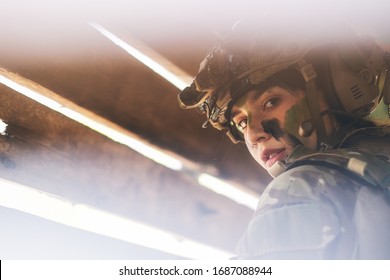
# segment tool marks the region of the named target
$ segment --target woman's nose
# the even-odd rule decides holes
[[[248,125],[246,133],[247,141],[251,144],[253,145],[265,140],[269,138],[270,136],[270,134],[266,132],[263,126],[261,121],[250,121]]]

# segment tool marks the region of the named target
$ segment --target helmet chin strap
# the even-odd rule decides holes
[[[320,103],[320,95],[315,82],[317,75],[312,65],[308,63],[303,59],[297,63],[297,68],[303,77],[306,82],[306,95],[304,99],[306,101],[299,103],[304,111],[302,115],[303,119],[296,121],[299,126],[297,132],[293,132],[293,136],[294,135],[298,134],[300,138],[306,138],[312,134],[315,129],[317,136],[317,149],[323,149],[324,144],[329,145],[330,140],[326,133],[323,117],[321,113]],[[290,129],[290,133],[292,132]],[[286,116],[287,119],[287,113]]]
[[[277,161],[267,170],[270,176],[272,176],[274,178],[281,174],[285,171],[287,167],[283,162],[279,161]]]
[[[340,142],[351,127],[353,123],[341,126],[337,131],[333,131],[331,135],[328,135],[326,130],[324,118],[327,115],[331,117],[336,114],[331,110],[321,110],[320,101],[322,97],[316,85],[316,73],[313,67],[303,59],[297,63],[296,68],[301,74],[306,83],[306,95],[299,104],[295,105],[286,113],[285,120],[285,127],[288,132],[298,138],[301,143],[308,148],[308,137],[314,132],[316,133],[317,141],[317,150],[323,151],[329,148],[336,147]]]

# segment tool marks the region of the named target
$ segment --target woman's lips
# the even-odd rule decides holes
[[[265,163],[268,168],[270,168],[275,162],[284,160],[285,158],[285,148],[283,148],[279,149],[265,150],[262,155],[262,159]]]

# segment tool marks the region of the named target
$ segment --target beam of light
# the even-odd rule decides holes
[[[65,225],[101,235],[146,247],[189,259],[229,259],[233,254],[177,235],[151,226],[109,213],[87,205],[73,203],[55,195],[37,190],[5,179],[0,179],[0,205],[9,208],[30,214]]]
[[[58,112],[75,121],[86,126],[99,133],[106,136],[111,139],[126,146],[161,165],[176,171],[187,171],[192,174],[194,172],[185,167],[182,161],[164,151],[157,149],[131,136],[128,131],[74,104],[43,87],[17,75],[0,68],[0,83],[1,83],[31,99],[53,110]],[[255,195],[251,195],[244,191],[215,178],[210,181],[211,176],[207,177],[200,175],[198,182],[212,191],[216,192],[236,202],[253,209],[254,201],[259,198]],[[220,187],[211,187],[213,184]]]
[[[220,194],[228,198],[253,210],[255,210],[257,206],[258,201],[258,197],[254,194],[253,194],[248,191],[242,190],[229,184],[228,183],[208,174],[201,174],[198,178],[199,184],[211,190],[216,193]]]
[[[137,152],[157,163],[176,171],[182,171],[194,174],[192,167],[184,166],[183,159],[181,161],[178,156],[169,154],[165,151],[156,148],[147,143],[129,135],[128,131],[74,104],[43,87],[17,75],[8,72],[0,68],[0,82],[20,93],[90,128],[104,135],[117,142],[125,145]],[[206,177],[201,175],[196,179],[202,185],[212,191],[225,196],[230,199],[251,209],[254,209],[258,196],[224,182],[215,178],[211,180],[212,176]],[[92,26],[105,34],[118,39],[118,45],[134,51],[137,56],[142,58],[140,62],[151,62],[150,65],[161,65],[160,69],[166,69],[160,64],[169,65],[179,76],[172,80],[181,82],[175,84],[181,89],[191,82],[187,74],[172,64],[165,61],[163,57],[157,55],[152,53],[152,55],[162,61],[162,63],[158,63],[120,39],[99,25],[93,24]],[[142,50],[148,48],[137,41],[138,46],[142,46]],[[169,77],[173,77],[175,74],[169,71]],[[163,71],[158,74],[162,75],[167,71]],[[148,49],[148,53],[153,52]],[[223,187],[226,190],[222,191]]]
[[[97,23],[91,23],[89,24],[115,44],[165,79],[174,85],[179,89],[182,90],[192,82],[192,78],[182,70],[140,42],[132,38],[132,42],[139,46],[138,48],[123,40]],[[200,174],[198,178],[198,183],[212,191],[225,196],[238,203],[248,207],[251,209],[255,209],[258,201],[258,196],[247,191],[242,190],[210,175],[206,174]],[[166,65],[173,71],[170,71],[162,65]],[[157,61],[150,57],[151,56],[159,60]],[[146,55],[147,52],[150,55]]]
[[[178,171],[182,169],[183,165],[181,161],[139,140],[129,136],[121,132],[87,117],[86,116],[66,107],[60,107],[57,111],[70,118],[77,121],[94,130],[118,142],[129,147],[133,150],[154,161],[159,164],[169,168],[173,170]]]
[[[103,27],[96,23],[90,23],[90,25],[115,44],[124,50],[129,54],[162,77],[176,87],[181,90],[182,90],[186,87],[192,82],[192,78],[186,73],[180,69],[164,58],[145,46],[139,42],[137,42],[137,45],[142,45],[142,51],[131,45],[118,37]],[[149,56],[144,53],[144,49],[148,48],[148,52],[153,52],[153,55],[159,57],[160,62],[161,61],[165,63],[160,63],[153,59]],[[169,69],[162,64],[168,64],[170,69]],[[174,71],[169,70],[174,68]]]
[[[53,110],[58,112],[75,121],[86,126],[99,133],[106,136],[111,139],[126,146],[148,158],[156,162],[173,170],[181,170],[183,167],[183,163],[175,157],[163,152],[156,148],[131,136],[126,130],[82,108],[81,108],[67,100],[58,97],[58,101],[54,100],[53,97],[45,96],[42,92],[49,92],[51,96],[56,96],[56,94],[30,81],[14,74],[8,72],[4,70],[0,69],[0,82],[8,87],[41,104]],[[16,82],[18,80],[22,81],[23,83]],[[68,107],[70,107],[76,108],[74,109]]]
[[[6,129],[8,125],[2,120],[0,118],[0,135],[5,135],[6,133]]]

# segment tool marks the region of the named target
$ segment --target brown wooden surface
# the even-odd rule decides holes
[[[55,194],[74,202],[88,204],[113,213],[147,223],[205,243],[229,250],[233,248],[251,214],[250,210],[201,187],[193,179],[159,165],[124,146],[115,142],[44,107],[2,86],[0,103],[4,105],[0,111],[1,117],[8,124],[7,135],[0,136],[1,145],[0,158],[1,163],[0,177]]]

